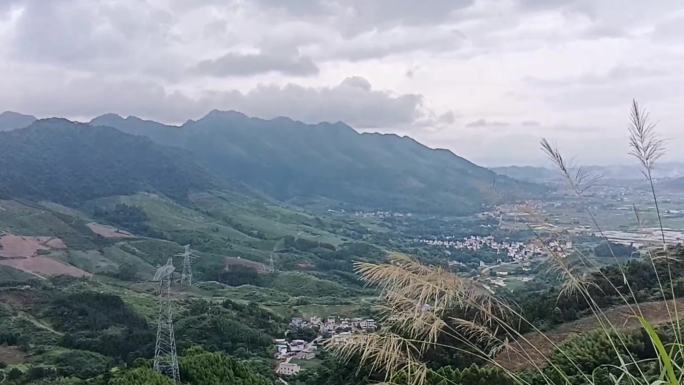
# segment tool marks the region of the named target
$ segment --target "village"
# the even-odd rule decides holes
[[[307,319],[299,317],[292,318],[287,335],[311,335],[310,341],[303,339],[290,339],[286,338],[274,340],[276,350],[275,357],[278,361],[276,369],[276,374],[284,376],[296,375],[302,370],[302,366],[294,361],[306,361],[315,359],[319,351],[319,346],[326,342],[334,344],[343,343],[354,334],[373,332],[378,328],[374,319],[366,318],[339,318],[335,316],[330,316],[324,319],[317,316],[312,316]]]
[[[504,288],[509,286],[531,281],[533,277],[533,270],[535,265],[548,258],[551,253],[557,256],[564,257],[573,250],[573,241],[543,240],[537,240],[533,242],[513,241],[498,241],[492,236],[474,236],[459,238],[448,236],[442,239],[420,239],[418,242],[443,249],[450,255],[459,251],[471,254],[471,266],[469,267],[464,261],[453,258],[448,261],[449,266],[457,269],[462,268],[471,269],[479,280],[485,282],[484,287],[491,291],[493,286]],[[477,263],[476,270],[472,269],[472,262]]]
[[[496,253],[497,255],[501,255],[500,261],[509,260],[507,261],[524,262],[528,261],[535,257],[544,256],[550,252],[557,253],[565,253],[572,249],[573,245],[571,241],[562,242],[551,240],[544,242],[522,242],[518,241],[502,242],[497,241],[493,236],[471,236],[461,239],[456,239],[448,237],[441,240],[429,239],[422,239],[418,241],[431,246],[436,246],[454,250],[465,250],[476,251],[485,249]]]

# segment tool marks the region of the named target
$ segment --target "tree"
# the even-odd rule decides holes
[[[155,372],[149,368],[137,368],[137,369],[125,371],[118,375],[110,381],[108,385],[173,385],[173,383],[170,379]]]

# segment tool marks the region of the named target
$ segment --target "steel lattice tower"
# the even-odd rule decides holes
[[[173,312],[171,294],[171,286],[172,276],[175,269],[173,265],[173,259],[169,258],[166,265],[159,268],[155,274],[154,281],[160,281],[158,326],[155,350],[153,369],[161,374],[170,377],[174,383],[179,383],[180,379],[174,331],[173,326]]]
[[[184,252],[178,256],[183,256],[183,268],[181,276],[181,286],[186,287],[192,287],[192,256],[190,248],[190,245],[184,245]]]
[[[275,271],[275,265],[273,255],[273,253],[270,254],[269,271],[270,273],[274,273]]]

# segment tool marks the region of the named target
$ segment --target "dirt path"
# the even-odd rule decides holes
[[[554,344],[557,345],[573,337],[599,328],[598,322],[594,316],[588,316],[577,320],[563,324],[544,333],[547,338],[535,332],[524,335],[528,342],[522,342],[518,345],[504,350],[497,355],[496,361],[505,368],[516,371],[531,367],[527,354],[538,365],[544,365],[544,357],[550,356],[554,350]],[[634,317],[632,312],[627,305],[623,305],[609,309],[605,313],[612,324],[618,329],[636,329],[640,327],[640,322]],[[645,318],[653,325],[660,325],[666,323],[670,320],[664,301],[648,302],[639,305]],[[684,316],[684,297],[676,300],[679,317]],[[673,301],[668,301],[671,311],[673,308]],[[521,353],[519,349],[524,349],[528,354]],[[536,347],[537,351],[532,346]]]

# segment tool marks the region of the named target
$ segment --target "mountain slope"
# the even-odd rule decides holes
[[[498,174],[506,176],[522,181],[525,181],[533,183],[547,183],[560,180],[561,178],[557,171],[542,167],[526,166],[506,166],[502,167],[494,167],[490,169]]]
[[[8,131],[23,128],[28,126],[37,120],[34,116],[22,114],[10,111],[6,111],[0,114],[0,131]]]
[[[132,194],[141,191],[157,192],[182,200],[192,190],[203,190],[211,186],[210,177],[199,167],[195,165],[183,151],[158,145],[146,138],[129,135],[112,128],[98,127],[75,123],[62,119],[48,119],[38,121],[23,129],[0,133],[0,197],[42,199],[65,203],[72,203],[105,196]]]
[[[446,150],[432,150],[410,138],[393,135],[359,133],[343,123],[324,123],[309,125],[286,118],[267,120],[251,118],[236,112],[213,111],[199,121],[189,121],[179,128],[130,117],[125,119],[110,115],[95,119],[91,124],[106,124],[126,131],[148,136],[158,143],[180,146],[192,152],[200,162],[218,175],[250,186],[278,199],[304,205],[319,205],[338,208],[458,214],[476,211],[483,205],[515,197],[525,196],[539,188],[530,184],[518,182],[476,165]]]

